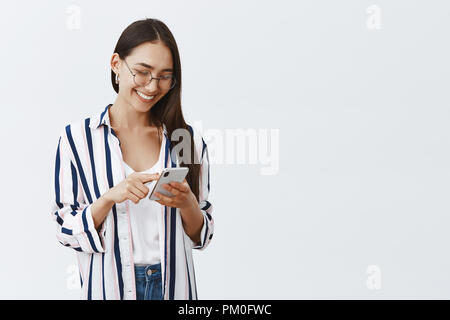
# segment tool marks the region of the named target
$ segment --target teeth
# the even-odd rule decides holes
[[[136,90],[137,94],[143,98],[147,100],[150,100],[154,98],[154,96],[149,96],[145,95],[142,93]]]

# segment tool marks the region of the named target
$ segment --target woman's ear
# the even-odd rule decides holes
[[[121,64],[120,58],[118,54],[116,53],[114,53],[111,58],[111,62],[110,63],[112,71],[117,75],[119,72],[119,71]]]

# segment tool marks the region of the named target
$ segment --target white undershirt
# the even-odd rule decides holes
[[[133,246],[134,263],[138,265],[151,264],[161,263],[159,241],[159,236],[157,214],[160,214],[162,205],[155,201],[148,199],[148,193],[146,197],[142,199],[136,204],[130,200],[127,200],[129,205]],[[165,137],[163,134],[163,139],[158,160],[153,167],[141,172],[144,173],[150,173],[161,172],[162,168],[163,149]],[[135,171],[123,161],[126,175],[127,176]],[[146,184],[151,191],[156,181]]]

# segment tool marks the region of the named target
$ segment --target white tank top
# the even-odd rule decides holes
[[[145,197],[136,204],[130,200],[127,200],[130,210],[130,217],[133,249],[134,263],[137,265],[156,264],[161,262],[159,242],[159,236],[157,214],[161,213],[162,208],[161,204]],[[153,167],[141,172],[144,173],[152,173],[161,172],[163,165],[163,158],[165,139],[165,135],[163,134],[163,139],[160,150],[159,158]],[[127,176],[135,171],[123,161],[126,175]],[[146,184],[149,188],[151,190],[156,181]]]

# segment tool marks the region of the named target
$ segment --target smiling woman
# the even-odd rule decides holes
[[[208,148],[200,132],[185,122],[181,108],[181,69],[178,48],[171,32],[163,22],[155,19],[145,19],[133,23],[124,30],[117,43],[110,61],[112,85],[117,94],[116,100],[89,118],[66,126],[62,131],[58,143],[55,165],[55,200],[52,214],[56,223],[57,237],[60,243],[76,250],[82,286],[82,299],[198,299],[192,249],[204,250],[213,237],[214,223],[212,216],[213,205],[207,200],[210,190],[210,173]],[[149,188],[146,184],[157,179],[162,169],[171,167],[189,167],[189,172],[183,183],[172,183],[163,186],[173,197],[158,195],[159,200],[154,201],[147,198]],[[181,157],[172,151],[175,147],[170,138],[174,130],[184,129],[187,133],[180,143],[189,148]]]

